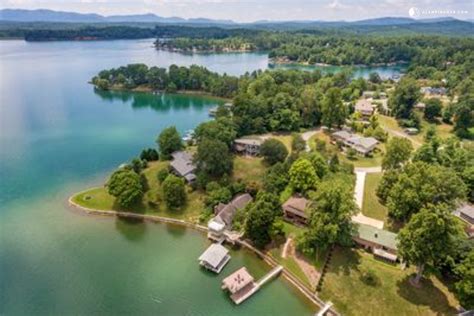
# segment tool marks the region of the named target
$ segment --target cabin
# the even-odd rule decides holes
[[[371,251],[375,257],[395,263],[397,260],[397,243],[396,238],[397,234],[365,224],[360,223],[356,225],[357,229],[353,236],[353,240],[360,246],[366,249]]]
[[[416,109],[421,110],[419,111],[424,111],[425,107],[426,109],[426,104],[422,102],[419,102],[415,104],[414,107]]]
[[[406,134],[411,135],[415,135],[419,133],[419,130],[416,128],[405,128],[404,131]]]
[[[366,99],[373,98],[375,94],[375,91],[363,91],[362,96],[362,97]]]
[[[260,153],[260,149],[263,142],[261,139],[257,138],[242,138],[234,140],[234,150],[239,154],[251,156],[258,156]]]
[[[447,89],[443,87],[437,87],[439,88],[431,87],[421,87],[420,90],[421,93],[427,95],[437,95],[439,96],[446,95],[447,91]]]
[[[452,213],[461,220],[467,224],[465,225],[464,226],[464,230],[470,239],[474,238],[474,205],[467,203],[465,203],[461,205]]]
[[[179,151],[172,153],[172,162],[171,160],[170,165],[172,172],[178,176],[183,177],[188,183],[192,183],[196,178],[195,172],[196,168],[193,162],[193,157],[191,153],[184,151]]]
[[[375,138],[371,137],[364,137],[342,130],[335,132],[331,135],[332,140],[341,142],[343,146],[354,149],[357,153],[363,156],[367,156],[375,150],[379,142]]]
[[[224,232],[227,228],[229,231],[232,227],[233,218],[238,210],[242,209],[250,203],[253,199],[251,195],[247,193],[238,195],[231,200],[228,204],[220,203],[214,207],[214,212],[215,216],[208,222],[208,238],[214,240],[219,241],[224,238]]]
[[[218,243],[214,243],[209,246],[202,255],[198,258],[200,265],[211,271],[216,273],[220,273],[224,267],[229,261],[232,257],[227,253],[229,252],[225,247]]]
[[[253,292],[256,286],[257,286],[252,275],[248,271],[244,266],[222,280],[222,289],[227,291],[231,294],[231,298],[235,303],[239,303],[242,299],[242,298],[247,297],[249,293]]]
[[[364,99],[359,99],[355,105],[355,111],[361,114],[363,118],[370,118],[374,113],[374,106],[373,106],[371,101]]]
[[[302,197],[298,197],[294,196],[289,198],[282,206],[285,220],[289,221],[295,224],[303,225],[307,225],[309,221],[310,216],[306,209],[310,201]]]

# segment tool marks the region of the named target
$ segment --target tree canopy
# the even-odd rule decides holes
[[[111,195],[115,197],[118,204],[125,207],[129,207],[140,201],[144,193],[144,189],[140,177],[137,173],[130,169],[124,168],[120,168],[113,173],[110,178],[107,184],[108,192]]]
[[[288,151],[285,145],[280,141],[271,137],[270,139],[265,140],[262,144],[260,149],[260,153],[263,157],[265,162],[272,165],[278,162],[283,162],[288,155]]]
[[[164,129],[160,134],[157,140],[159,147],[160,155],[161,159],[167,160],[171,158],[171,154],[176,151],[181,150],[183,146],[181,138],[175,126],[171,126]]]
[[[414,215],[405,227],[399,232],[398,239],[399,240],[398,249],[399,255],[407,262],[417,266],[417,275],[414,282],[418,283],[427,265],[435,270],[445,258],[450,255],[455,247],[454,243],[457,239],[457,237],[463,234],[462,230],[458,222],[451,213],[451,209],[448,205],[444,204],[433,205],[429,204],[418,213]]]

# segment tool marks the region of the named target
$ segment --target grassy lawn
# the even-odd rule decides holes
[[[424,137],[429,126],[434,123],[430,123],[423,118],[421,121],[421,132],[416,135],[409,135],[408,138],[412,140],[415,148],[419,147],[424,141]],[[393,130],[400,132],[403,132],[403,128],[399,126],[395,118],[383,115],[379,115],[379,121],[381,125]],[[447,138],[453,135],[452,130],[453,129],[452,125],[445,124],[446,123],[433,124],[435,125],[438,136],[443,139]]]
[[[451,315],[455,314],[458,303],[447,287],[434,276],[423,281],[420,288],[413,287],[409,282],[409,277],[414,271],[413,267],[403,271],[397,266],[393,266],[377,260],[367,253],[361,250],[345,249],[335,249],[329,268],[324,280],[321,295],[324,300],[329,300],[334,303],[338,312],[345,315]],[[377,280],[374,286],[362,280],[362,272],[372,270]]]
[[[382,173],[366,173],[363,202],[362,213],[367,216],[386,222],[388,215],[388,211],[386,207],[380,203],[376,194],[376,190],[379,183],[382,177]]]
[[[241,156],[236,155],[234,159],[233,172],[232,176],[234,180],[241,180],[245,182],[252,181],[259,183],[261,183],[263,175],[267,167],[265,165],[262,158],[257,157],[253,157]]]
[[[163,216],[188,220],[195,222],[198,220],[199,216],[204,208],[203,198],[203,194],[197,191],[193,191],[188,187],[188,198],[187,203],[182,209],[176,210],[169,210],[162,199],[162,195],[161,188],[156,176],[158,171],[168,166],[168,162],[154,162],[149,164],[148,168],[143,171],[148,181],[149,189],[145,194],[142,203],[129,209],[125,209],[115,203],[115,198],[108,194],[105,187],[90,189],[74,196],[73,201],[85,207],[95,209],[103,210],[130,211],[138,213]]]

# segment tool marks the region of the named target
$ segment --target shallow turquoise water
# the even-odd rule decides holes
[[[208,119],[207,110],[218,102],[212,98],[173,95],[123,94],[112,96],[95,92],[86,81],[99,70],[132,62],[144,62],[159,65],[200,63],[217,71],[237,74],[263,67],[267,61],[265,55],[253,54],[189,56],[154,51],[150,41],[69,42],[28,43],[20,41],[7,41],[0,44],[0,315],[305,315],[310,315],[315,309],[280,278],[271,283],[248,301],[236,308],[220,289],[220,279],[245,264],[257,278],[269,268],[254,256],[242,251],[232,253],[233,259],[218,277],[199,268],[197,258],[207,245],[205,237],[195,231],[158,224],[125,222],[117,219],[87,216],[69,209],[66,204],[68,195],[93,185],[101,184],[109,172],[121,163],[137,155],[142,148],[154,145],[154,139],[163,127],[173,124],[182,132]]]

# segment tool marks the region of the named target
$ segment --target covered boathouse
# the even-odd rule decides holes
[[[214,243],[209,246],[202,255],[198,258],[200,265],[211,271],[216,273],[220,273],[224,267],[229,261],[231,257],[228,253],[228,249],[218,243]]]

